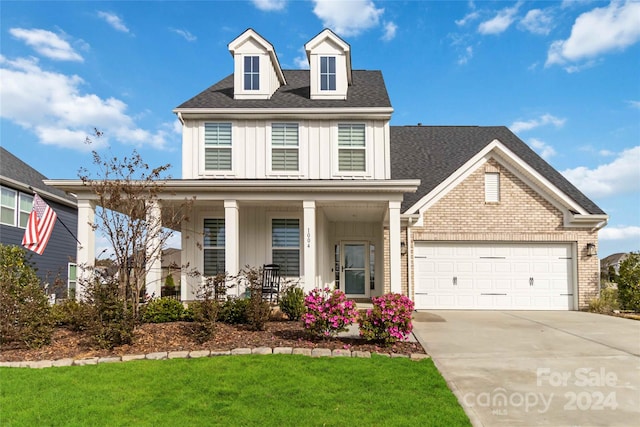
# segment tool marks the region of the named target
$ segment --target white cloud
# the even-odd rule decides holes
[[[604,240],[619,240],[636,239],[640,239],[640,226],[630,226],[614,227],[608,226],[599,231],[598,235],[599,239]]]
[[[532,119],[528,121],[516,121],[512,123],[509,127],[514,133],[530,130],[541,126],[550,125],[557,127],[562,127],[567,120],[559,118],[547,113],[542,115],[536,119]]]
[[[552,28],[553,20],[549,10],[533,9],[528,11],[524,18],[519,22],[519,27],[534,34],[547,35],[549,34]]]
[[[11,61],[0,55],[0,79],[3,83],[0,87],[0,97],[3,101],[1,116],[34,133],[41,143],[82,150],[96,149],[107,144],[110,138],[122,143],[159,148],[165,148],[173,125],[163,126],[155,132],[148,131],[137,126],[133,118],[126,113],[127,105],[122,101],[115,98],[102,99],[98,95],[83,92],[84,79],[76,75],[67,75],[42,69],[35,58],[19,58]],[[95,140],[91,146],[84,144],[85,138],[95,127],[105,132],[105,137]]]
[[[478,28],[478,32],[485,35],[494,34],[499,34],[507,30],[510,25],[514,22],[517,13],[522,3],[523,2],[517,2],[514,6],[502,9],[492,18],[479,24]]]
[[[189,42],[193,42],[197,40],[197,37],[188,31],[186,30],[171,28],[169,28],[169,30],[181,36],[186,40]]]
[[[604,149],[600,150],[599,149],[598,154],[601,156],[605,156],[607,157],[614,156],[616,153],[612,151]]]
[[[384,25],[384,35],[382,36],[382,40],[387,41],[389,41],[395,38],[396,33],[397,29],[398,28],[396,24],[392,22],[386,22]]]
[[[121,18],[114,14],[109,12],[101,11],[97,12],[98,17],[102,19],[106,22],[113,28],[118,31],[126,33],[129,33],[130,31]]]
[[[473,11],[471,12],[470,12],[461,19],[459,20],[455,20],[455,24],[459,26],[464,26],[468,23],[477,19],[481,16],[480,15],[478,11]]]
[[[640,109],[640,101],[630,100],[626,102],[633,108],[635,108]]]
[[[251,0],[254,6],[263,11],[279,11],[284,9],[286,5],[286,0]]]
[[[529,143],[538,153],[543,159],[547,160],[556,154],[556,152],[554,148],[546,143],[538,139],[534,138],[530,138]]]
[[[640,2],[630,1],[622,2],[613,0],[608,6],[593,9],[580,15],[575,21],[568,39],[554,41],[548,51],[546,66],[556,64],[563,65],[569,62],[574,62],[591,59],[612,51],[623,50],[627,47],[636,43],[640,40]]]
[[[467,46],[464,51],[459,57],[457,61],[458,65],[463,65],[467,64],[469,60],[473,57],[473,47],[471,46]]]
[[[331,29],[338,34],[344,36],[354,36],[359,34],[363,31],[377,26],[384,9],[377,9],[372,0],[314,0],[315,6],[313,10],[314,14],[321,20],[324,26]]]
[[[592,169],[584,167],[579,167],[563,171],[562,174],[584,192],[593,197],[604,197],[619,194],[640,191],[640,149],[640,145],[626,150],[619,154],[617,158],[610,163],[604,164]]]
[[[302,47],[298,50],[300,51],[300,55],[294,58],[294,62],[295,66],[299,69],[309,69],[309,64],[307,56],[304,47]]]
[[[77,61],[82,62],[83,58],[74,50],[68,42],[56,34],[47,30],[37,29],[11,28],[9,31],[11,35],[18,39],[23,41],[41,55],[51,59],[65,61]]]

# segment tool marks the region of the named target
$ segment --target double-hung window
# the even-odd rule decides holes
[[[27,227],[28,220],[33,206],[33,196],[24,193],[20,193],[19,197],[18,212],[18,227],[25,228]]]
[[[0,223],[5,225],[16,226],[16,208],[17,192],[14,190],[5,187],[1,187],[0,200]]]
[[[272,221],[272,262],[279,265],[281,275],[287,277],[300,277],[300,220],[291,218],[279,219],[274,218]]]
[[[208,218],[204,220],[203,234],[204,233],[203,245],[204,259],[204,276],[214,276],[218,274],[225,273],[226,269],[225,264],[225,220],[222,218]]]
[[[204,167],[205,171],[232,171],[232,127],[231,123],[205,123],[204,128]]]
[[[321,56],[320,59],[320,89],[323,91],[336,91],[336,58],[331,56]]]
[[[244,90],[260,90],[259,83],[260,79],[259,74],[259,56],[244,56]]]
[[[362,172],[366,171],[366,152],[365,129],[364,124],[338,124],[338,170],[341,172],[345,171],[354,172]]]
[[[272,123],[272,148],[271,165],[272,171],[299,171],[299,131],[298,124],[292,123]]]

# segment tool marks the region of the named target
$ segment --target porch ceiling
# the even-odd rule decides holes
[[[332,222],[382,222],[386,215],[388,204],[376,203],[324,203],[319,205],[323,210],[328,220]]]

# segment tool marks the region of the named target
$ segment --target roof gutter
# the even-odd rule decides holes
[[[77,203],[73,201],[50,192],[39,188],[35,188],[10,178],[4,176],[0,176],[0,182],[10,184],[14,188],[19,190],[30,194],[37,193],[45,198],[67,206],[75,208],[77,207]],[[45,182],[49,180],[42,180],[47,185],[49,185]]]

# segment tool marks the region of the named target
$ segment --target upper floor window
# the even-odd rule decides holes
[[[274,123],[272,126],[272,171],[298,171],[299,167],[299,133],[298,124],[292,123]]]
[[[329,90],[333,91],[336,90],[336,57],[320,57],[320,90]]]
[[[204,220],[203,235],[204,233],[203,246],[203,250],[204,260],[203,264],[204,276],[213,276],[226,272],[225,261],[225,222],[224,218],[210,218]]]
[[[492,203],[496,203],[500,201],[500,173],[488,172],[485,175],[485,202]]]
[[[365,133],[365,128],[364,124],[338,124],[338,171],[355,171],[362,172],[366,171],[366,156]]]
[[[260,90],[259,83],[259,56],[244,56],[244,90]]]
[[[281,275],[287,277],[300,277],[300,220],[292,218],[278,219],[274,218],[272,221],[272,262],[279,265]]]
[[[205,123],[204,128],[204,169],[208,171],[228,171],[232,170],[232,128],[231,123]]]
[[[5,187],[1,187],[0,202],[0,223],[6,225],[17,226],[25,229],[32,209],[33,201],[33,196]]]

